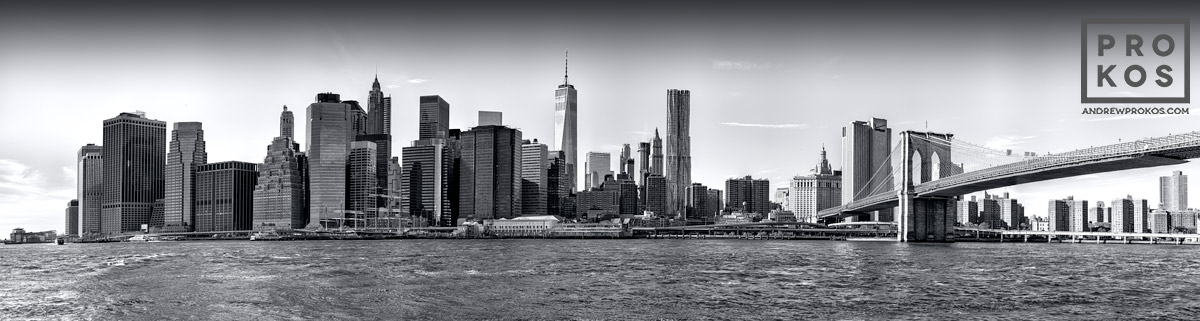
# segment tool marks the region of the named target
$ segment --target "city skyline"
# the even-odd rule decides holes
[[[649,141],[655,128],[666,130],[664,88],[691,89],[693,182],[719,187],[725,179],[751,175],[770,179],[773,188],[785,186],[792,176],[804,175],[821,146],[840,146],[837,130],[850,121],[884,117],[895,130],[932,130],[993,147],[1046,153],[1195,130],[1193,116],[1103,116],[1078,114],[1078,16],[1031,17],[1044,34],[987,20],[970,30],[993,32],[982,36],[946,32],[909,36],[904,40],[931,46],[913,50],[885,37],[929,30],[919,25],[875,34],[849,27],[826,33],[785,28],[787,32],[769,32],[770,26],[802,27],[769,14],[763,27],[734,27],[721,22],[722,34],[692,23],[684,37],[656,42],[675,28],[635,18],[630,28],[654,26],[648,35],[623,37],[595,30],[598,22],[588,19],[549,39],[523,34],[510,46],[493,46],[495,42],[463,43],[474,30],[442,30],[433,35],[400,33],[387,38],[392,44],[442,37],[433,43],[452,54],[412,53],[367,41],[408,25],[349,23],[301,26],[299,21],[283,20],[279,29],[257,25],[253,37],[232,34],[246,23],[235,13],[229,27],[216,27],[194,19],[121,24],[105,20],[94,31],[77,28],[90,19],[62,24],[75,27],[55,38],[46,23],[4,15],[0,38],[27,45],[0,50],[0,94],[13,98],[0,108],[0,147],[0,228],[61,229],[61,206],[76,194],[76,150],[88,143],[102,144],[100,122],[122,112],[146,111],[149,118],[168,122],[198,121],[204,123],[210,161],[259,161],[274,136],[279,105],[306,106],[317,92],[335,92],[350,100],[369,101],[365,91],[377,73],[383,80],[383,94],[392,96],[393,151],[415,139],[417,96],[436,94],[456,103],[448,127],[468,130],[478,110],[501,110],[525,138],[552,141],[554,103],[549,90],[561,83],[562,50],[573,50],[570,84],[579,86],[579,152],[596,151],[617,154],[622,144]],[[1131,195],[1158,203],[1153,177],[1200,169],[1189,164],[1064,179],[1003,189],[1030,205],[1071,195],[1095,202]],[[19,122],[26,106],[62,111],[61,131],[45,131],[33,122]],[[279,47],[262,46],[248,54],[228,52],[212,37],[229,35],[231,43],[243,45],[261,35],[279,35]],[[903,79],[914,70],[895,63],[922,65],[940,61],[957,67],[941,67],[909,84],[894,84],[868,78]],[[146,31],[123,35],[127,29],[144,30],[153,22],[182,34],[170,35]],[[730,143],[771,156],[753,158],[727,152]],[[95,58],[68,48],[78,41],[95,48]],[[528,25],[497,29],[497,33],[528,30],[546,22],[536,19]],[[313,54],[301,51],[311,35],[321,39]],[[718,43],[750,45],[761,50],[728,49]],[[950,43],[963,43],[952,54],[937,51]],[[1005,45],[1036,44],[1028,54]],[[603,48],[616,43],[620,49],[641,48],[633,54]],[[831,150],[830,163],[840,164],[840,152]],[[297,125],[295,137],[307,137],[306,128]],[[36,142],[23,133],[44,133]],[[1045,216],[1034,205],[1028,214]],[[1040,77],[1018,83],[1028,73]],[[1029,111],[1041,112],[1041,117],[1025,117]],[[799,87],[802,95],[785,94]],[[298,141],[308,151],[308,138]],[[735,9],[733,16],[749,15]]]

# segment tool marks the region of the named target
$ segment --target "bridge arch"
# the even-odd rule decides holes
[[[911,165],[911,173],[907,173],[912,176],[912,184],[916,185],[922,183],[928,180],[923,179],[924,167],[924,159],[920,150],[913,150],[912,153],[913,154],[910,159]]]

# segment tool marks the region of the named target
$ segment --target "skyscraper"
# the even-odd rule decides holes
[[[101,233],[101,204],[103,200],[104,182],[103,169],[103,147],[92,144],[87,144],[79,149],[77,162],[77,200],[79,201],[80,231],[78,232],[81,237],[89,237],[96,234]]]
[[[400,192],[401,214],[409,216],[415,226],[434,226],[439,225],[452,226],[456,220],[451,202],[451,188],[452,165],[453,159],[451,152],[454,148],[450,144],[450,131],[448,125],[450,108],[449,103],[439,96],[433,95],[419,97],[418,138],[411,146],[402,149],[401,165]]]
[[[557,215],[566,217],[575,215],[567,210],[567,201],[571,192],[569,184],[571,180],[567,177],[574,174],[568,170],[565,158],[565,154],[561,151],[554,151],[549,153],[548,169],[547,204],[547,215]],[[523,156],[523,161],[527,160]]]
[[[647,177],[646,186],[646,199],[645,203],[646,210],[651,212],[660,217],[674,217],[674,215],[668,214],[666,209],[667,203],[667,182],[665,177],[660,175],[651,175]]]
[[[704,212],[712,216],[719,215],[724,208],[723,203],[723,197],[722,190],[710,188],[707,190],[708,194],[707,207],[708,205],[708,209]]]
[[[685,190],[691,183],[690,124],[690,91],[686,90],[670,89],[666,92],[668,97],[665,172],[665,176],[667,180],[667,213],[671,215],[683,215]],[[731,195],[733,191],[727,188],[726,192]]]
[[[646,177],[647,177],[651,174],[650,167],[650,154],[651,144],[648,142],[640,142],[638,148],[639,157],[637,162],[638,164],[639,170],[636,177],[637,182],[640,186],[644,186]]]
[[[377,75],[369,92],[367,118],[367,127],[366,134],[356,136],[354,141],[366,141],[373,142],[376,146],[376,152],[373,157],[375,161],[376,175],[375,205],[376,208],[386,208],[389,202],[388,198],[390,187],[388,177],[388,171],[389,161],[392,157],[391,128],[391,98],[383,96]]]
[[[655,135],[651,142],[652,147],[650,175],[664,175],[665,171],[664,166],[663,144],[657,128],[655,130]]]
[[[534,139],[533,141],[525,140],[522,146],[521,170],[522,192],[522,215],[547,215],[548,197],[550,193],[549,188],[549,173],[550,169],[548,147]]]
[[[355,137],[354,123],[357,119],[350,104],[342,103],[339,95],[331,93],[317,94],[316,101],[309,105],[307,110],[308,126],[307,134],[309,147],[307,153],[308,160],[309,214],[309,228],[331,227],[344,216],[344,210],[347,206],[346,197],[346,164],[349,154],[350,143]]]
[[[65,222],[63,235],[79,235],[79,203],[78,199],[73,199],[67,203],[68,205],[65,211]]]
[[[1050,200],[1047,213],[1048,227],[1048,231],[1071,231],[1071,207],[1070,203],[1074,202],[1072,197],[1068,197],[1067,199],[1057,200]]]
[[[1009,193],[1005,192],[1001,197],[995,197],[997,204],[999,207],[1000,219],[1008,229],[1020,229],[1021,222],[1024,217],[1024,207],[1017,199],[1009,197]]]
[[[228,161],[197,166],[196,183],[196,217],[195,232],[252,230],[253,225],[253,192],[257,183],[258,174],[258,164],[235,161]]]
[[[630,178],[632,178],[634,174],[631,167],[627,167],[627,163],[632,160],[631,148],[629,144],[623,144],[619,158],[618,169],[618,173],[623,174],[629,175]]]
[[[725,184],[726,202],[726,206],[732,209],[752,213],[766,214],[770,212],[771,205],[770,198],[770,185],[768,179],[753,179],[750,175],[743,178],[735,178],[727,179]]]
[[[793,212],[799,222],[816,223],[816,214],[821,210],[841,205],[842,187],[841,177],[834,173],[826,157],[826,152],[823,147],[818,161],[808,176],[798,176],[793,178],[787,190],[788,204],[784,209]]]
[[[390,135],[391,115],[391,101],[390,97],[385,97],[381,90],[381,88],[377,75],[372,84],[372,88],[368,95],[368,125],[367,134],[375,134]]]
[[[570,183],[571,191],[577,190],[575,182],[577,163],[577,137],[578,133],[577,122],[577,93],[575,87],[569,83],[567,71],[569,60],[565,60],[564,69],[564,82],[558,86],[555,92],[555,120],[554,135],[552,150],[561,151],[565,154],[568,167],[571,171]]]
[[[302,164],[298,158],[299,152],[295,150],[293,140],[283,135],[274,139],[267,149],[267,154],[259,168],[259,174],[253,194],[253,228],[257,230],[278,230],[283,231],[304,228],[308,220],[306,213],[307,208],[304,201],[305,192]]]
[[[207,163],[206,145],[201,122],[176,122],[172,131],[170,145],[167,156],[164,203],[163,231],[184,232],[194,231],[194,202],[195,184],[194,180],[196,167]]]
[[[609,153],[595,152],[588,152],[587,155],[585,178],[587,182],[586,189],[591,189],[599,187],[605,180],[605,176],[612,175],[613,173],[611,166],[611,156]]]
[[[376,159],[377,151],[375,143],[368,141],[352,141],[348,164],[347,195],[349,215],[345,218],[350,220],[346,223],[356,228],[365,227],[365,223],[374,222],[377,218],[378,211],[377,198],[378,169]]]
[[[470,220],[483,219],[509,218],[520,216],[522,212],[522,140],[520,131],[504,126],[487,125],[474,127],[462,133],[459,142],[460,157],[458,171],[459,194],[458,201],[459,217]]]
[[[1187,176],[1183,175],[1181,171],[1174,171],[1171,176],[1164,176],[1160,177],[1160,209],[1164,209],[1168,211],[1180,211],[1187,210],[1188,205],[1187,198]]]
[[[708,209],[708,188],[700,183],[691,183],[685,190],[685,216],[688,221],[702,224],[710,221],[712,217],[711,213],[707,213]]]
[[[103,175],[103,201],[101,207],[101,232],[106,233],[117,233],[140,230],[142,224],[148,224],[155,201],[164,198],[164,169],[166,149],[166,122],[146,118],[143,112],[134,113],[121,113],[115,117],[104,121],[104,138],[103,153],[105,157]]]
[[[284,105],[283,110],[280,115],[280,132],[279,137],[286,138],[290,140],[294,140],[294,116],[292,111],[288,110],[286,105]]]
[[[882,191],[891,191],[890,186],[894,183],[891,179],[891,129],[887,127],[886,119],[872,118],[871,122],[855,121],[843,128],[842,147],[842,193],[841,202],[847,203],[861,199]],[[878,211],[875,218],[861,217],[858,219],[864,219],[886,221],[892,221],[892,209]]]

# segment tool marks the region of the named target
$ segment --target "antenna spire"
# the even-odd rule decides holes
[[[564,58],[564,85],[569,84],[568,80],[569,60],[569,49],[565,51]]]

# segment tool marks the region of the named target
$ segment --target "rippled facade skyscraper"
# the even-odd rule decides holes
[[[172,136],[167,156],[163,220],[163,231],[186,232],[194,231],[195,199],[195,175],[196,167],[207,163],[206,145],[201,122],[176,122],[172,131]]]
[[[146,118],[145,112],[122,113],[103,122],[103,153],[105,157],[103,175],[103,201],[101,207],[101,233],[115,233],[139,231],[142,224],[149,224],[155,201],[164,197],[164,169],[166,149],[166,122]]]
[[[667,130],[665,142],[665,175],[667,182],[667,189],[666,194],[667,202],[666,211],[668,215],[680,216],[684,214],[686,190],[691,184],[690,128],[690,91],[686,90],[670,89],[667,92],[668,103],[667,114]]]
[[[354,125],[356,118],[349,104],[342,103],[339,95],[331,93],[317,94],[316,102],[309,105],[307,110],[308,128],[308,152],[309,193],[310,207],[308,228],[330,227],[336,219],[344,218],[343,211],[346,207],[346,164],[349,154],[349,146],[355,135]]]

